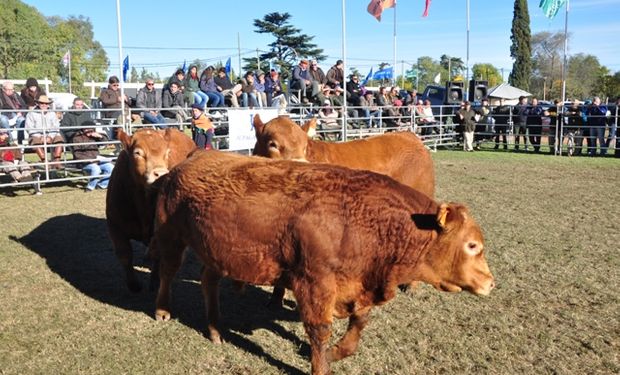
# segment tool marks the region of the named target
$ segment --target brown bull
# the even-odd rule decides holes
[[[222,277],[253,284],[278,285],[291,289],[297,301],[301,318],[310,341],[312,374],[330,374],[329,362],[346,357],[355,351],[372,307],[386,302],[395,296],[397,286],[416,280],[428,283],[440,290],[455,292],[465,290],[481,295],[489,294],[495,283],[485,259],[483,234],[465,207],[459,204],[438,204],[423,194],[383,175],[329,165],[270,160],[226,154],[215,151],[198,151],[164,178],[157,203],[156,228],[149,250],[160,257],[160,286],[156,303],[156,319],[170,320],[170,287],[186,246],[192,247],[205,264],[201,279],[207,310],[208,334],[214,342],[221,342],[217,326],[219,317],[218,284]],[[328,348],[332,319],[349,317],[348,330],[334,347]]]
[[[434,167],[430,154],[421,141],[416,135],[410,132],[399,132],[386,134],[348,142],[336,143],[312,140],[309,136],[314,133],[316,126],[316,119],[311,119],[301,127],[294,123],[287,116],[280,116],[264,124],[256,114],[253,121],[257,140],[254,149],[254,154],[275,159],[284,159],[335,164],[350,168],[368,170],[386,175],[433,198],[435,193],[435,180]]]
[[[141,287],[136,277],[133,267],[133,255],[130,239],[140,241],[148,245],[152,233],[152,229],[156,191],[151,191],[150,187],[153,182],[166,173],[173,167],[186,159],[188,154],[195,149],[195,145],[191,139],[177,129],[155,130],[146,129],[137,131],[131,136],[120,130],[119,136],[123,149],[120,153],[110,179],[106,199],[106,216],[109,234],[114,250],[124,269],[128,288],[133,292],[139,291]]]

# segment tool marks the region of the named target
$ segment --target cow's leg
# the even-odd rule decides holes
[[[283,305],[283,300],[285,293],[285,288],[276,286],[273,290],[271,297],[267,305],[269,307],[273,309],[281,308]]]
[[[354,353],[358,346],[361,335],[361,332],[368,323],[370,308],[366,308],[351,315],[349,319],[348,329],[344,335],[335,346],[333,346],[328,354],[329,361],[337,361]]]
[[[129,290],[134,293],[140,292],[142,288],[140,283],[137,278],[135,271],[133,268],[133,250],[129,239],[121,235],[116,230],[112,229],[109,232],[115,254],[121,264],[125,273],[126,284]]]
[[[184,249],[185,245],[181,241],[174,239],[163,240],[160,238],[153,238],[150,245],[152,247],[157,246],[155,250],[159,256],[159,269],[160,283],[156,301],[156,319],[162,321],[170,320],[170,312],[171,284],[182,262]]]
[[[335,305],[335,277],[328,277],[324,279],[309,279],[302,282],[294,282],[293,291],[298,304],[301,319],[310,341],[312,374],[315,375],[322,375],[331,374],[327,353],[328,349],[334,305]]]
[[[220,315],[219,306],[219,286],[220,276],[209,273],[206,267],[203,270],[201,280],[201,285],[205,302],[207,326],[207,332],[210,340],[217,344],[221,344],[221,338],[217,327]]]

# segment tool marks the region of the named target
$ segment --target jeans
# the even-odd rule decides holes
[[[165,118],[160,114],[162,113],[157,113],[157,115],[153,115],[152,113],[148,112],[144,112],[143,116],[145,120],[152,124],[156,124],[158,128],[163,129],[167,127]]]
[[[377,119],[377,122],[380,116],[380,111],[376,110],[372,111],[368,108],[363,108],[364,113],[364,117],[368,127],[372,127],[373,123],[373,117]]]
[[[25,123],[25,117],[21,116],[17,116],[15,123],[15,129],[19,129],[17,131],[18,144],[21,144],[24,139],[24,130],[23,130]],[[12,131],[10,131],[11,126],[9,117],[5,115],[0,115],[0,128],[9,129],[8,134],[9,140],[8,138],[10,144],[14,141]]]
[[[208,103],[210,103],[209,107],[224,107],[225,103],[225,99],[223,94],[219,92],[216,92],[210,91],[205,93],[208,97]]]
[[[194,104],[198,104],[204,108],[207,104],[209,100],[209,98],[206,93],[205,93],[201,91],[196,91],[198,92],[193,92],[194,100]]]
[[[89,190],[94,190],[97,186],[102,189],[106,189],[108,186],[110,175],[114,167],[113,163],[107,162],[102,163],[92,163],[87,165],[83,168],[83,172],[91,177],[88,183],[86,188]],[[106,177],[99,177],[103,175]]]
[[[591,128],[592,146],[593,146],[590,150],[590,155],[595,155],[596,151],[597,143],[596,145],[597,138],[599,143],[599,149],[600,155],[604,155],[607,153],[607,149],[605,137],[606,126],[604,124],[600,125],[595,125]]]
[[[242,107],[257,107],[258,105],[258,101],[256,95],[253,93],[244,93],[246,92],[242,93]]]

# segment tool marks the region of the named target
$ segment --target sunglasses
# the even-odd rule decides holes
[[[154,86],[154,83],[146,83],[147,86]]]

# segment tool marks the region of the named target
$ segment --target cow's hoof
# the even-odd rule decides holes
[[[142,286],[138,281],[134,280],[132,281],[127,281],[127,286],[129,290],[133,293],[137,293],[141,292],[142,288]]]
[[[157,321],[169,321],[171,318],[170,312],[166,310],[160,309],[156,309],[155,317]]]
[[[218,345],[222,344],[222,341],[220,335],[218,331],[214,329],[209,329],[209,338],[213,343]]]

